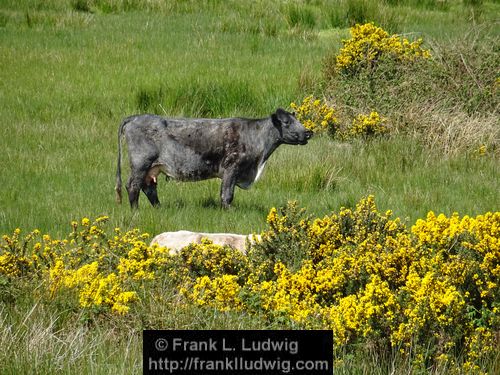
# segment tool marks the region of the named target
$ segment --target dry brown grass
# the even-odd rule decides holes
[[[500,129],[498,116],[493,113],[480,113],[468,114],[459,109],[452,110],[432,107],[433,106],[415,106],[408,110],[406,117],[407,123],[411,124],[412,128],[407,127],[406,130],[430,149],[439,153],[447,157],[457,156],[462,153],[493,154],[499,157],[500,153]]]

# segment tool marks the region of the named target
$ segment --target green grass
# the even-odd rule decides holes
[[[317,67],[327,43],[319,43],[313,48],[293,37],[266,40],[263,36],[248,36],[240,34],[205,32],[215,20],[209,17],[199,19],[195,25],[190,22],[191,16],[179,15],[168,18],[146,13],[95,16],[89,26],[73,29],[10,27],[2,34],[2,82],[4,95],[2,113],[11,120],[1,131],[3,177],[10,187],[0,198],[2,231],[9,231],[16,227],[39,227],[44,230],[62,232],[71,218],[116,212],[113,195],[117,129],[121,119],[127,115],[145,110],[163,114],[164,109],[172,116],[267,116],[279,106],[286,106],[299,95],[297,74],[307,54],[317,53]],[[217,187],[208,182],[202,189],[212,191],[201,199],[218,199]],[[169,228],[169,221],[157,221],[158,228]],[[127,216],[129,207],[122,207],[118,212]],[[140,220],[132,223],[153,230]],[[189,190],[195,185],[188,184],[178,190]],[[167,196],[164,201],[168,207],[169,201]]]
[[[270,207],[286,205],[287,200],[296,200],[312,213],[322,216],[342,206],[350,207],[366,194],[374,194],[381,209],[392,209],[395,214],[412,222],[432,210],[449,214],[455,211],[472,215],[496,209],[499,199],[497,182],[498,172],[496,161],[487,157],[477,158],[467,155],[461,157],[440,159],[438,155],[427,155],[424,150],[409,139],[375,140],[368,144],[361,142],[343,144],[320,136],[305,147],[281,146],[269,161],[262,178],[248,191],[237,189],[233,208],[222,212],[219,207],[220,180],[189,183],[159,180],[158,192],[163,205],[158,209],[152,208],[143,195],[140,199],[140,210],[132,213],[125,198],[123,205],[115,205],[113,192],[114,160],[114,147],[109,147],[96,158],[96,154],[75,156],[71,150],[48,148],[49,152],[41,152],[34,163],[27,154],[18,156],[28,175],[27,180],[19,179],[10,181],[11,188],[2,195],[3,232],[8,233],[18,226],[25,230],[38,228],[44,232],[62,235],[70,230],[69,221],[85,216],[94,217],[105,214],[110,216],[113,225],[125,228],[138,227],[152,235],[162,231],[186,229],[200,231],[237,232],[242,233],[259,232],[265,228],[265,218]],[[92,139],[76,142],[84,149],[92,148]],[[66,159],[67,163],[58,163],[55,159]],[[95,143],[100,135],[95,134]]]
[[[320,135],[305,146],[281,146],[270,159],[263,176],[249,191],[236,190],[233,209],[222,211],[219,207],[219,180],[185,183],[159,181],[158,191],[162,206],[154,210],[142,195],[139,212],[131,212],[126,199],[123,205],[115,204],[114,187],[117,148],[116,133],[122,118],[134,113],[151,112],[170,116],[263,117],[313,92],[324,95],[322,60],[340,47],[340,40],[348,36],[346,19],[372,18],[393,32],[415,33],[443,43],[477,23],[492,30],[489,34],[499,37],[492,20],[498,19],[500,6],[486,0],[475,6],[448,1],[442,10],[429,2],[393,1],[380,2],[342,1],[334,8],[329,1],[266,2],[214,1],[61,1],[1,0],[0,5],[0,135],[0,234],[10,233],[19,226],[24,232],[36,228],[57,238],[70,233],[70,220],[110,215],[109,227],[136,228],[151,234],[182,229],[198,231],[252,233],[264,230],[269,209],[295,199],[313,215],[322,216],[343,206],[351,207],[362,197],[373,193],[381,210],[389,209],[411,224],[429,211],[475,215],[500,208],[498,156],[493,153],[478,157],[472,151],[446,154],[428,148],[411,135],[397,134],[389,138],[341,143]],[[0,372],[8,374],[32,373],[35,367],[40,374],[67,373],[120,374],[141,372],[141,328],[267,328],[267,324],[257,317],[192,308],[179,311],[165,311],[175,305],[144,300],[144,317],[87,323],[84,314],[49,304],[37,295],[17,295],[13,304],[0,286]],[[359,366],[353,358],[346,358],[346,365]],[[166,300],[176,294],[166,287]]]

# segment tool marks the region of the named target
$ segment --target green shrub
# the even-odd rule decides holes
[[[339,111],[351,118],[362,112],[377,111],[384,114],[395,129],[415,135],[429,146],[447,154],[453,154],[475,150],[482,146],[489,150],[498,150],[499,128],[491,125],[498,114],[499,102],[498,79],[495,67],[499,67],[496,51],[500,48],[499,40],[476,28],[465,37],[446,42],[432,41],[430,50],[422,48],[422,41],[412,42],[392,36],[371,24],[353,27],[351,39],[343,41],[343,47],[338,53],[327,56],[324,61],[323,69],[328,95],[337,106]]]

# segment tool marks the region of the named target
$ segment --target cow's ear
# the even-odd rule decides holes
[[[281,108],[279,108],[276,111],[276,115],[277,113],[278,117],[283,117],[287,115],[288,113],[288,112]]]
[[[280,123],[280,124],[285,123],[287,123],[289,118],[289,113],[283,109],[282,108],[278,108],[273,116],[273,122],[276,121]]]
[[[273,125],[279,128],[281,128],[281,122],[279,118],[278,111],[277,111],[271,115],[271,118]]]

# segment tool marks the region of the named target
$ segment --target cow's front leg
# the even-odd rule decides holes
[[[225,209],[229,208],[232,202],[234,195],[234,191],[236,183],[236,176],[234,172],[230,171],[226,171],[223,176],[222,180],[220,196],[221,198],[221,206]]]
[[[148,185],[142,186],[142,190],[145,194],[150,202],[154,207],[158,207],[160,206],[160,202],[158,198],[157,189],[157,184],[152,182]]]

